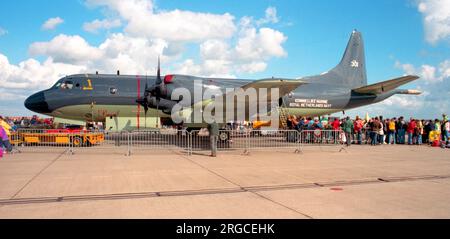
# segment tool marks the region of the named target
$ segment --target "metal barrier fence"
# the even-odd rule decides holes
[[[79,151],[83,152],[89,150],[98,151],[98,149],[103,149],[112,150],[129,155],[133,152],[137,152],[145,150],[177,150],[185,152],[190,155],[195,151],[203,151],[211,149],[209,134],[207,130],[197,130],[188,132],[184,130],[166,129],[142,131],[122,132],[100,131],[83,131],[51,130],[43,129],[39,130],[21,129],[11,135],[11,142],[18,151],[44,152],[51,151],[58,151],[72,153]],[[256,150],[285,149],[291,149],[296,152],[301,152],[304,145],[338,145],[343,144],[342,131],[324,130],[305,130],[301,131],[291,130],[247,130],[220,130],[217,146],[219,151],[241,150],[245,153]]]
[[[305,145],[339,145],[345,143],[345,136],[343,136],[343,132],[341,131],[329,130],[305,130],[300,132],[300,141]]]
[[[131,150],[159,149],[168,150],[179,150],[187,152],[189,155],[190,149],[190,143],[191,137],[190,133],[184,130],[164,129],[160,130],[140,131],[135,131],[128,133],[130,150],[129,153],[131,153]]]

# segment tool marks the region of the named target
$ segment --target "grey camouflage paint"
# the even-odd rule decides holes
[[[28,98],[25,102],[25,106],[32,111],[52,116],[70,119],[87,120],[92,119],[92,112],[107,111],[104,115],[95,119],[100,121],[107,115],[114,114],[119,117],[135,117],[137,110],[132,111],[138,107],[135,99],[144,95],[145,85],[151,86],[156,82],[156,76],[139,76],[91,74],[73,75],[62,78],[50,89],[36,93]],[[361,33],[355,30],[352,33],[343,57],[339,64],[330,71],[320,75],[302,78],[307,84],[300,86],[289,94],[281,97],[279,104],[283,107],[288,108],[289,112],[306,116],[318,116],[346,110],[383,101],[395,94],[403,92],[399,90],[394,90],[381,94],[363,94],[357,93],[351,90],[367,85],[367,81],[364,50],[364,45]],[[194,81],[201,81],[204,91],[206,86],[215,85],[223,89],[241,87],[252,82],[252,80],[238,79],[204,78],[184,75],[174,75],[173,83],[167,85],[169,94],[179,87],[187,88],[190,92],[194,92]],[[73,84],[72,90],[62,89],[56,85],[70,80]],[[73,110],[77,106],[81,106],[86,112],[81,113],[78,111],[61,113],[64,108],[71,107]],[[122,110],[114,113],[114,106],[128,106],[131,110]],[[157,112],[154,110],[149,112],[149,116],[157,116]],[[89,86],[89,79],[93,90],[82,90]],[[193,98],[188,106],[195,103]],[[117,91],[112,94],[113,88]],[[91,107],[82,107],[87,105]],[[160,116],[164,114],[159,112]]]

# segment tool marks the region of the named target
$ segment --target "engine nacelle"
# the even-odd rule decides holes
[[[161,98],[159,100],[155,97],[150,97],[149,101],[148,102],[148,106],[151,108],[157,109],[157,108],[161,110],[165,113],[169,113],[173,110],[172,109],[178,102]]]

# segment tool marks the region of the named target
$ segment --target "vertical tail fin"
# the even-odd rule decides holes
[[[364,45],[361,33],[355,30],[352,33],[343,57],[340,63],[334,68],[329,72],[330,76],[328,80],[335,84],[339,84],[348,87],[352,89],[367,85],[367,81],[365,61]]]

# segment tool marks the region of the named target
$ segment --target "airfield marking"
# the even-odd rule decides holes
[[[54,159],[47,165],[34,176],[21,188],[11,197],[11,199],[15,199],[17,195],[21,193],[27,186],[39,176],[47,169],[52,165],[65,154],[66,154],[68,150],[66,149],[59,155]]]
[[[237,186],[246,192],[249,192],[261,198],[276,204],[294,212],[298,214],[306,217],[310,219],[313,219],[313,217],[294,209],[279,202],[275,201],[256,192],[257,191],[248,190],[237,183],[234,182],[222,175],[214,171],[199,163],[194,161],[188,157],[184,155],[180,155],[181,157],[198,166],[221,178],[232,184]]]
[[[0,207],[8,205],[45,203],[56,203],[76,201],[112,200],[160,197],[189,196],[207,195],[233,193],[242,193],[247,192],[252,193],[272,202],[287,208],[289,208],[260,194],[257,192],[268,191],[273,191],[295,189],[316,188],[331,187],[336,189],[346,185],[350,186],[355,185],[373,184],[377,183],[379,184],[425,180],[430,180],[449,179],[450,175],[425,175],[423,176],[389,177],[383,179],[377,178],[373,180],[355,180],[343,181],[329,182],[321,184],[314,183],[306,184],[292,184],[268,186],[254,186],[235,188],[225,188],[211,189],[193,190],[171,191],[152,192],[130,193],[109,194],[95,195],[64,196],[54,197],[22,198],[15,198],[0,200]],[[293,209],[289,209],[308,217],[310,217]]]

